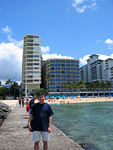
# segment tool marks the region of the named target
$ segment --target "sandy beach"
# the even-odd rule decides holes
[[[45,100],[47,103],[52,104],[59,104],[62,103],[60,104],[65,103],[80,103],[93,102],[104,102],[113,101],[113,97],[104,97],[100,98],[102,97],[99,97],[95,98],[65,98],[55,99]]]
[[[10,106],[15,107],[18,102],[18,100],[0,100],[0,102],[4,103]]]
[[[100,98],[102,97],[92,98],[93,97],[89,98],[77,98],[65,97],[67,98],[63,98],[55,99],[57,98],[50,99],[46,99],[45,102],[49,104],[56,104],[71,103],[79,103],[94,102],[106,102],[113,101],[113,97],[104,97]],[[18,100],[0,100],[0,102],[2,102],[10,106],[15,107],[18,102]],[[39,101],[37,100],[34,102],[36,103]]]

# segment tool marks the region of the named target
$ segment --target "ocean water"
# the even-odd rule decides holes
[[[85,103],[73,104],[69,104],[51,105],[52,108],[54,112],[53,119],[53,124],[55,125],[61,130],[69,137],[79,144],[82,145],[84,145],[84,149],[89,150],[113,150],[113,102],[96,102],[94,103]]]

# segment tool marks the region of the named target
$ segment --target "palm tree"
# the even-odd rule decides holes
[[[5,84],[11,84],[9,83],[13,84],[12,83],[11,79],[8,79],[8,82],[7,80]]]
[[[51,77],[49,73],[45,76],[47,77],[45,78],[47,82],[47,91],[49,91],[49,82],[51,78]]]
[[[77,83],[75,82],[72,83],[72,88],[73,88],[75,92],[77,88]]]
[[[12,83],[11,79],[8,79],[8,82],[7,80],[5,84],[9,84],[10,85],[9,90],[9,98],[10,96],[10,88],[12,84]]]
[[[86,86],[83,80],[79,80],[77,83],[77,87],[79,88],[79,92],[80,92],[82,88],[86,88]],[[79,94],[80,96],[80,93]]]
[[[110,89],[111,92],[111,88],[112,86],[111,81],[108,81],[107,84],[107,88]],[[109,93],[110,95],[110,92]]]

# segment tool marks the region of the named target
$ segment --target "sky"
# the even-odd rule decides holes
[[[89,56],[93,54],[99,54],[100,59],[106,59],[110,57],[113,58],[113,0],[31,0],[0,0],[0,80],[3,84],[9,79],[21,83],[22,79],[22,62],[23,42],[24,36],[27,34],[41,35],[41,50],[43,59],[45,60],[49,58],[64,58],[68,57],[80,60],[80,67],[86,64]]]

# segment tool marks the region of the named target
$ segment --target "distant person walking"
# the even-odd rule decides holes
[[[19,105],[21,108],[21,98],[19,98]]]
[[[22,107],[24,107],[24,97],[22,97]]]
[[[28,123],[29,127],[29,131],[32,132],[33,130],[33,142],[35,142],[34,146],[34,150],[39,150],[40,135],[42,135],[43,144],[43,148],[44,150],[48,150],[48,141],[50,140],[50,136],[51,128],[52,118],[53,112],[49,104],[48,104],[44,102],[45,98],[43,93],[40,93],[39,97],[38,100],[39,98],[39,103],[37,103],[33,105],[31,113],[29,119]],[[33,125],[31,128],[31,121],[33,117]]]
[[[36,96],[35,96],[30,100],[29,104],[30,108],[29,110],[29,114],[31,114],[31,111],[34,104],[35,104]]]
[[[27,117],[29,117],[29,110],[30,108],[29,103],[29,99],[27,99],[26,104],[25,102],[26,106]]]

